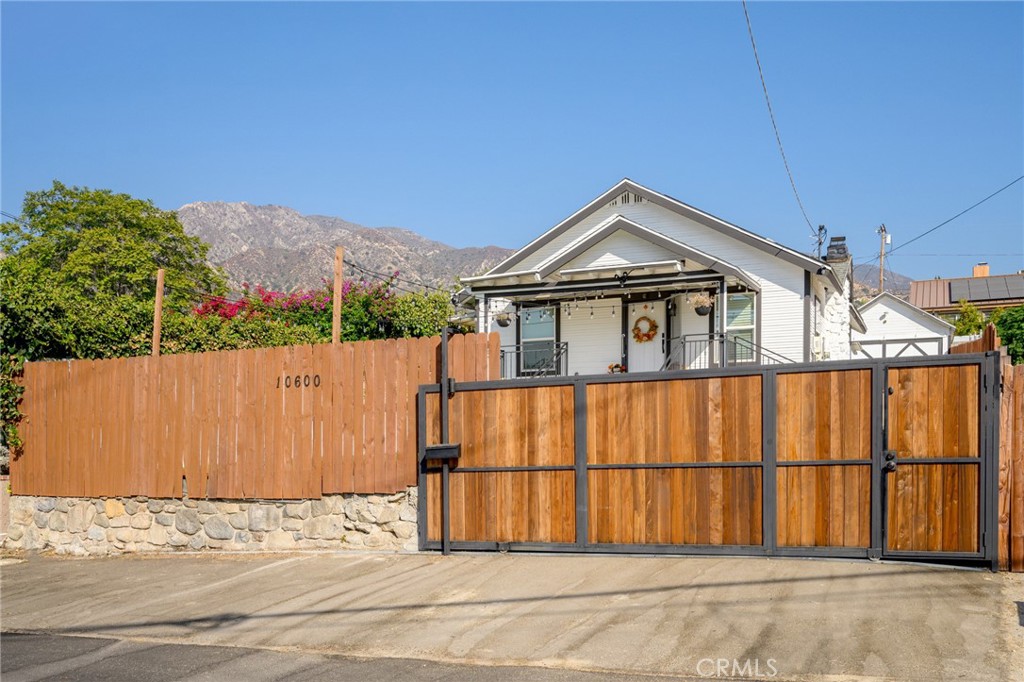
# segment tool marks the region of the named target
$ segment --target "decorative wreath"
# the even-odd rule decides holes
[[[632,333],[634,340],[638,343],[648,342],[654,339],[658,330],[658,325],[654,320],[646,316],[642,316],[637,319],[632,328]],[[640,324],[646,322],[647,329],[645,332]]]

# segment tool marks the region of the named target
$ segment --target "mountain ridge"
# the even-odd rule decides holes
[[[399,272],[403,280],[417,282],[427,287],[451,288],[458,276],[474,275],[492,268],[511,254],[512,250],[494,246],[456,248],[401,227],[367,227],[335,216],[305,215],[291,208],[272,204],[257,205],[246,202],[189,202],[176,211],[186,232],[211,244],[207,259],[227,272],[230,287],[237,289],[246,283],[281,290],[318,287],[333,274],[334,248],[343,245],[347,260],[370,272],[388,275]],[[347,268],[349,277],[364,274]]]

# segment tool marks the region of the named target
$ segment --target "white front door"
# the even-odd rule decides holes
[[[659,371],[664,363],[667,340],[666,317],[666,306],[664,301],[649,301],[644,303],[628,304],[625,311],[627,315],[627,370],[631,373],[653,371]]]

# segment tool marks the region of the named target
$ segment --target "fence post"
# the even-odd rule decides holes
[[[344,251],[343,247],[338,246],[335,251],[334,270],[333,304],[332,309],[332,344],[338,345],[340,341],[341,303],[342,295]]]
[[[164,269],[160,268],[157,272],[156,293],[154,308],[154,320],[152,336],[152,348],[151,352],[153,356],[160,356],[160,350],[162,319],[163,296],[164,284]]]
[[[587,412],[586,381],[577,378],[573,380],[574,403],[574,454],[575,476],[575,519],[576,531],[575,542],[578,547],[583,547],[589,543],[588,513],[589,503],[587,460]]]
[[[877,362],[872,364],[871,373],[871,457],[872,461],[870,507],[871,512],[870,533],[871,541],[867,556],[871,559],[880,559],[884,549],[885,535],[883,524],[885,520],[883,510],[886,500],[883,488],[885,482],[882,470],[883,450],[888,447],[886,428],[888,398],[887,365]]]
[[[777,529],[778,515],[777,454],[778,393],[777,370],[767,370],[762,375],[762,403],[761,408],[762,430],[762,543],[768,556],[776,555],[778,547],[778,533]]]

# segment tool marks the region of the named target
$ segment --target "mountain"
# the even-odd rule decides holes
[[[494,246],[457,248],[424,237],[410,230],[394,227],[370,228],[332,216],[304,215],[288,207],[270,205],[258,206],[246,203],[194,202],[181,207],[177,212],[186,232],[202,239],[211,245],[208,256],[211,262],[224,268],[234,289],[245,283],[283,291],[317,287],[333,276],[334,248],[344,246],[346,260],[375,273],[393,274],[397,270],[403,280],[444,287],[451,285],[457,276],[470,276],[489,270],[511,254],[511,250]],[[346,265],[346,277],[359,276],[358,271]]]
[[[878,285],[879,269],[877,265],[867,264],[854,265],[854,299],[872,297],[878,293]],[[886,291],[902,298],[906,298],[909,294],[912,278],[894,272],[886,268],[884,284]]]

